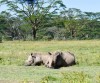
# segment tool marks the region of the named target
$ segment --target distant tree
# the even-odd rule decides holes
[[[81,31],[80,31],[85,38],[87,39],[100,38],[99,34],[100,36],[99,31],[100,33],[100,13],[99,12],[95,13],[91,12],[84,12],[84,19],[83,17],[82,21],[81,25],[82,23]]]
[[[68,36],[72,39],[77,37],[78,32],[80,28],[80,23],[82,22],[80,22],[82,17],[81,14],[82,14],[81,10],[74,8],[69,8],[66,12],[66,19],[64,23],[66,29],[67,35]]]
[[[0,33],[4,34],[4,30],[6,30],[7,24],[7,22],[5,16],[4,17],[1,13],[0,15]]]
[[[2,10],[1,15],[5,18],[5,22],[7,23],[3,24],[4,25],[6,29],[2,31],[5,32],[3,33],[12,39],[17,38],[18,38],[19,33],[20,34],[18,26],[19,28],[20,24],[20,19],[16,17],[13,17],[9,12],[3,11]]]

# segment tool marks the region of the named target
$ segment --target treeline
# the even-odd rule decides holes
[[[2,11],[0,14],[0,39],[2,42],[2,39],[9,40],[34,40],[32,39],[39,40],[54,40],[52,39],[59,40],[77,39],[100,39],[100,12],[95,12],[97,13],[91,12],[83,12],[79,9],[73,8],[66,8],[66,7],[62,2],[61,0],[52,0],[48,2],[44,2],[43,0],[17,0],[13,1],[5,0],[1,0],[0,4],[7,4],[8,8],[8,10],[10,10],[10,12],[8,11]],[[18,5],[19,3],[20,5],[20,6]]]

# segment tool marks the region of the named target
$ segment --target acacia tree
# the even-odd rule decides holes
[[[42,0],[1,0],[0,3],[1,4],[6,4],[8,8],[8,10],[12,11],[15,15],[20,16],[20,18],[24,19],[24,21],[27,21],[32,28],[33,37],[35,40],[37,31],[38,30],[40,26],[44,26],[43,23],[44,22],[46,22],[45,19],[46,18],[55,12],[58,12],[60,7],[65,7],[65,6],[62,2],[62,0],[44,0],[46,1]]]
[[[74,8],[69,8],[66,12],[66,18],[65,23],[64,21],[65,27],[67,32],[71,39],[72,38],[76,38],[80,27],[81,27],[80,22],[80,21],[82,17],[82,15],[81,17],[82,13],[81,10]]]

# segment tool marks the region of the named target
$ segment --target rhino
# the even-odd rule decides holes
[[[35,65],[39,66],[43,64],[44,65],[45,64],[47,59],[49,56],[47,54],[35,53],[31,53],[28,57],[28,58],[25,62],[25,66],[37,66]]]
[[[45,64],[46,67],[51,68],[57,68],[64,67],[71,66],[76,64],[75,59],[75,58],[74,54],[70,52],[66,52],[56,51],[57,52],[51,53],[49,51],[49,56]]]

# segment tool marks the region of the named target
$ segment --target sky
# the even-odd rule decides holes
[[[100,0],[62,0],[64,4],[65,4],[67,8],[75,8],[79,9],[84,12],[100,12]],[[0,6],[0,13],[1,11],[6,9],[6,6],[2,6],[1,8]]]
[[[63,2],[67,7],[68,8],[75,8],[79,9],[84,12],[100,12],[100,0],[62,0]]]

